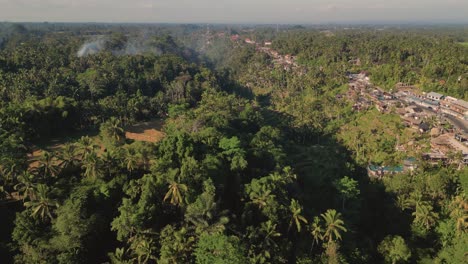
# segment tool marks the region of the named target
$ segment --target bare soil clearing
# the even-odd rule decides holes
[[[165,137],[165,133],[161,131],[164,124],[164,120],[153,120],[155,121],[142,122],[131,126],[125,129],[126,133],[125,135],[127,139],[130,139],[138,141],[153,142],[157,142],[161,140]]]
[[[31,169],[35,168],[40,164],[37,160],[42,154],[45,151],[53,152],[57,152],[61,150],[67,143],[71,143],[76,142],[80,138],[87,135],[91,137],[95,144],[101,147],[100,153],[104,152],[104,147],[99,137],[96,132],[93,132],[88,134],[84,133],[80,133],[66,138],[58,139],[54,139],[47,142],[43,142],[40,144],[32,146],[32,151],[28,155],[29,163],[30,161],[29,168]],[[138,123],[131,126],[125,128],[125,135],[127,139],[131,139],[136,141],[153,142],[151,143],[158,142],[164,138],[165,134],[162,130],[163,124],[164,126],[164,121],[159,119],[151,121]]]

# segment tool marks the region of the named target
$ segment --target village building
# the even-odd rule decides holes
[[[468,164],[468,147],[456,139],[456,135],[455,135],[451,133],[447,133],[440,136],[431,140],[431,144],[432,152],[442,153],[443,154],[447,156],[447,154],[452,153],[461,153],[465,162],[465,164]]]
[[[271,46],[272,44],[272,42],[270,41],[265,41],[264,44],[264,46]]]
[[[448,159],[447,157],[444,153],[438,152],[431,152],[423,154],[422,158],[428,161],[432,164],[436,164],[440,162],[446,164]]]
[[[246,43],[251,44],[255,44],[257,43],[249,38],[246,38],[245,41]]]
[[[455,112],[457,117],[462,118],[463,118],[466,120],[468,120],[468,102],[467,102],[463,100],[457,100],[451,104],[450,109]]]
[[[419,130],[420,126],[420,125],[422,122],[421,120],[411,117],[404,116],[403,119],[403,124],[407,127],[412,128],[418,130]]]
[[[433,92],[431,92],[427,94],[426,97],[427,98],[432,100],[439,101],[444,98],[444,95],[437,93]]]
[[[448,108],[450,108],[451,104],[457,101],[459,99],[449,96],[445,96],[441,101],[440,103],[441,107]]]

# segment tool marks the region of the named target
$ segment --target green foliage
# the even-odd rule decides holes
[[[120,120],[119,120],[114,117],[112,117],[112,118],[105,122],[101,124],[100,129],[100,135],[104,143],[108,148],[112,148],[112,147],[121,145],[124,143],[125,139],[125,132],[121,125],[121,124]]]
[[[398,236],[387,236],[381,243],[378,248],[379,252],[383,255],[386,261],[393,264],[400,263],[404,263],[408,261],[411,256],[411,252],[407,245],[402,237]]]
[[[200,239],[196,246],[194,254],[196,258],[196,264],[206,264],[211,263],[215,264],[228,263],[246,263],[247,259],[245,258],[245,254],[238,238],[233,236],[229,237],[223,234],[215,234],[211,235],[205,234],[200,237]]]
[[[343,210],[345,206],[345,200],[350,199],[356,198],[360,193],[360,192],[357,181],[345,176],[346,177],[339,179],[341,180],[336,180],[334,184],[342,198],[343,202]]]

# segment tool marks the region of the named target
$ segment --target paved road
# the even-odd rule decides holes
[[[460,119],[446,114],[445,118],[449,120],[454,126],[461,130],[464,130],[467,134],[468,132],[468,126],[467,121],[463,120]]]

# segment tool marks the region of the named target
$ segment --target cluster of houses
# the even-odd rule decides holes
[[[349,82],[349,89],[345,96],[350,100],[354,102],[353,106],[353,110],[357,111],[366,110],[372,107],[373,103],[367,95],[369,90],[372,86],[369,78],[367,72],[364,71],[356,74],[348,74]],[[341,95],[338,96],[341,97]]]
[[[431,151],[423,155],[424,158],[430,162],[435,164],[440,162],[445,163],[451,163],[468,164],[468,147],[464,144],[462,135],[455,133],[445,133],[431,139]],[[459,154],[457,159],[457,153]]]
[[[431,140],[431,151],[422,156],[431,163],[452,163],[457,162],[461,164],[468,164],[468,133],[463,125],[468,119],[468,102],[453,97],[447,96],[434,92],[426,93],[422,93],[415,87],[411,85],[399,82],[396,86],[396,92],[390,93],[372,85],[366,72],[361,72],[356,74],[348,74],[349,82],[349,88],[346,96],[354,103],[353,109],[357,111],[368,109],[375,106],[377,110],[383,113],[393,111],[400,115],[404,125],[422,133],[430,132]],[[414,164],[414,160],[405,160],[404,164],[399,166],[383,166],[369,165],[367,169],[369,177],[376,178],[381,178],[385,175],[391,175],[411,171],[415,168]],[[440,128],[434,125],[434,120],[438,120],[441,125],[444,121],[439,119],[441,115],[450,116],[451,120],[446,121],[460,120],[458,127],[450,128]],[[406,151],[405,146],[397,146],[397,150]],[[453,158],[457,155],[458,159]]]
[[[394,94],[398,97],[404,98],[405,101],[409,103],[414,103],[421,106],[453,116],[464,120],[468,120],[468,102],[450,96],[446,96],[442,94],[434,92],[426,93],[422,93],[417,89],[413,87],[409,86],[401,86],[401,84],[397,84],[398,93]]]
[[[281,55],[278,51],[274,50],[270,47],[271,43],[271,42],[265,42],[264,46],[257,46],[257,51],[266,53],[268,55],[273,59],[273,64],[277,66],[281,66],[284,70],[289,71],[293,70],[296,71],[301,70],[298,72],[302,73],[305,69],[301,68],[296,61],[296,57],[289,54],[285,55]],[[266,44],[270,43],[269,45]]]

